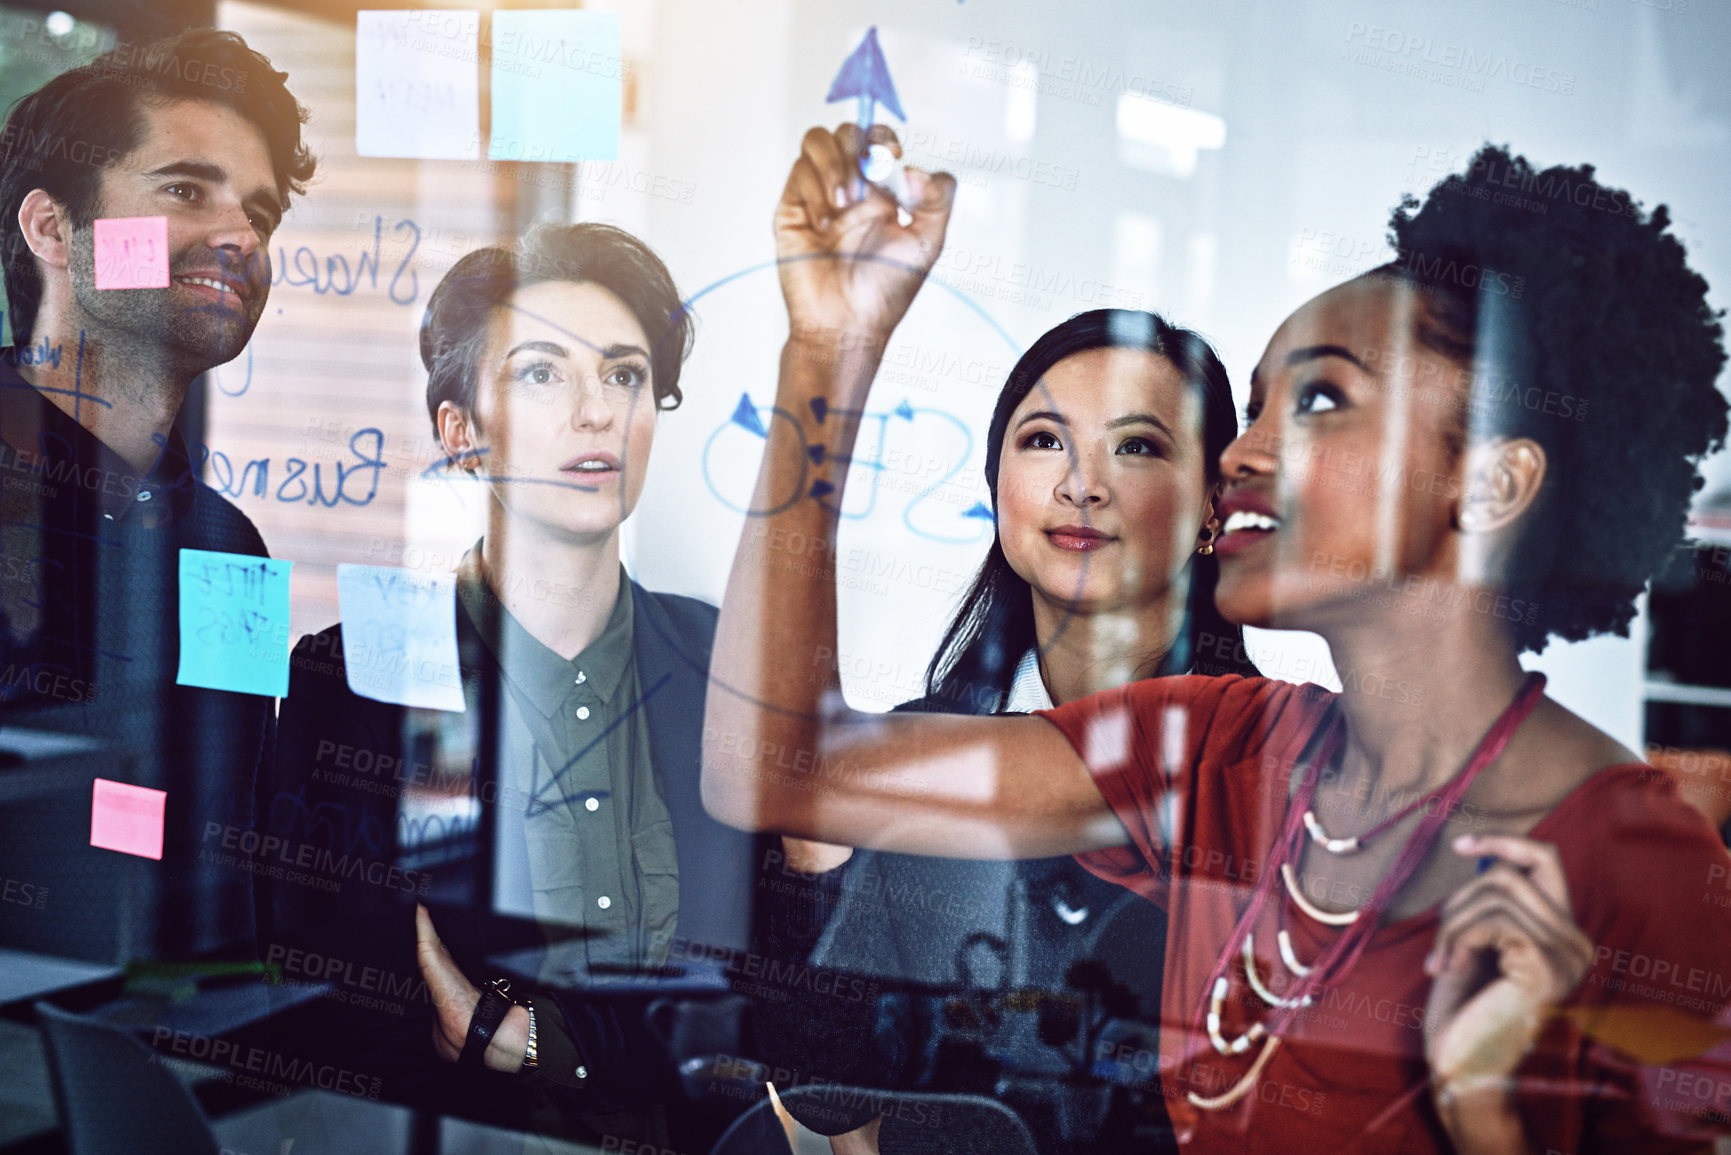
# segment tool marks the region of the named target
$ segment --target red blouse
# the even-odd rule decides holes
[[[1141,681],[1042,713],[1076,747],[1132,844],[1078,857],[1087,868],[1164,906],[1169,912],[1160,1067],[1173,1122],[1188,1150],[1234,1152],[1448,1152],[1451,1148],[1431,1106],[1422,1025],[1430,983],[1422,967],[1438,926],[1436,909],[1378,927],[1358,964],[1296,1018],[1249,1093],[1232,1107],[1207,1112],[1190,1105],[1184,1092],[1220,1096],[1244,1075],[1257,1051],[1223,1059],[1199,1027],[1209,976],[1248,902],[1283,824],[1293,771],[1335,697],[1321,688],[1261,679],[1178,677]],[[1644,1002],[1707,1021],[1731,1004],[1731,914],[1708,889],[1731,859],[1704,817],[1679,800],[1669,776],[1638,764],[1606,768],[1579,786],[1529,832],[1559,849],[1578,925],[1596,945],[1596,963],[1519,1070],[1518,1102],[1530,1140],[1539,1152],[1699,1150],[1695,1143],[1659,1138],[1714,1104],[1679,1098],[1676,1082],[1581,1033],[1584,1009]],[[1276,930],[1286,928],[1298,962],[1314,961],[1340,931],[1314,923],[1277,891],[1254,930],[1257,971],[1277,995],[1291,983],[1276,946]],[[1229,1040],[1268,1014],[1235,965],[1223,1032]],[[1459,817],[1443,827],[1442,838],[1467,831]],[[1651,1029],[1675,1033],[1675,1013]]]

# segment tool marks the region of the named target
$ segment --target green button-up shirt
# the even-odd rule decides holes
[[[486,589],[476,550],[468,553],[458,573],[461,602],[502,671],[494,907],[498,912],[533,918],[555,939],[581,938],[590,966],[602,970],[660,965],[667,957],[678,914],[678,874],[671,819],[655,779],[634,653],[633,600],[629,579],[621,572],[618,598],[602,634],[573,659],[562,658],[531,635]]]

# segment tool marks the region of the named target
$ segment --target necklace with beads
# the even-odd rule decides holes
[[[1345,976],[1365,951],[1389,903],[1415,873],[1433,847],[1444,824],[1479,774],[1495,760],[1542,697],[1545,675],[1533,672],[1480,742],[1465,767],[1449,781],[1359,836],[1345,839],[1329,838],[1316,820],[1313,807],[1322,769],[1333,761],[1344,739],[1344,723],[1336,711],[1292,803],[1273,851],[1275,870],[1263,870],[1251,899],[1203,988],[1191,1038],[1205,1035],[1218,1055],[1232,1059],[1255,1051],[1248,1070],[1223,1093],[1210,1097],[1186,1091],[1187,1102],[1209,1112],[1230,1107],[1248,1095],[1279,1046],[1294,1017],[1320,997],[1324,989]],[[1373,838],[1421,808],[1425,816],[1365,905],[1356,910],[1338,913],[1321,910],[1305,898],[1297,882],[1296,865],[1306,836],[1329,854],[1354,854]],[[1313,921],[1342,931],[1321,956],[1307,964],[1298,958],[1285,927],[1277,930],[1278,957],[1293,981],[1285,995],[1276,994],[1259,972],[1252,928],[1274,895],[1277,877],[1292,910]],[[1244,976],[1243,985],[1269,1008],[1268,1015],[1232,1037],[1227,1034],[1224,1011],[1236,962]]]

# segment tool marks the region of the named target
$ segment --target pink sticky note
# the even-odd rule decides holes
[[[100,218],[94,221],[94,242],[96,289],[168,288],[170,281],[165,216],[130,218]]]
[[[95,778],[90,840],[92,846],[159,860],[162,855],[166,792],[103,779]]]

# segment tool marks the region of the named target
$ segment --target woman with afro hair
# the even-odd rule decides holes
[[[1548,641],[1627,632],[1635,597],[1681,541],[1698,461],[1726,438],[1722,328],[1661,207],[1649,213],[1586,167],[1538,169],[1502,148],[1484,147],[1468,168],[1393,213],[1394,261],[1307,301],[1277,329],[1252,376],[1247,427],[1222,455],[1219,610],[1239,624],[1316,631],[1328,641],[1344,690],[1233,676],[1150,678],[1024,718],[857,714],[839,703],[834,602],[826,574],[757,550],[738,555],[718,628],[706,728],[704,801],[724,822],[826,841],[964,858],[1068,854],[1168,910],[1159,1078],[1182,1146],[1202,1152],[1547,1152],[1694,1150],[1731,1109],[1731,1078],[1702,1079],[1699,1058],[1727,1034],[1713,1024],[1731,999],[1731,914],[1699,897],[1729,861],[1715,831],[1632,752],[1546,696],[1519,659]],[[909,177],[920,204],[902,226],[891,202],[850,179],[862,139],[849,127],[809,133],[776,215],[792,329],[777,406],[790,415],[861,408],[881,350],[940,250],[955,185],[941,174]],[[837,511],[822,496],[783,507],[767,540],[833,540]],[[804,444],[777,425],[759,479],[766,500],[803,472]],[[806,420],[805,439],[827,445],[826,482],[840,491],[853,428]]]

